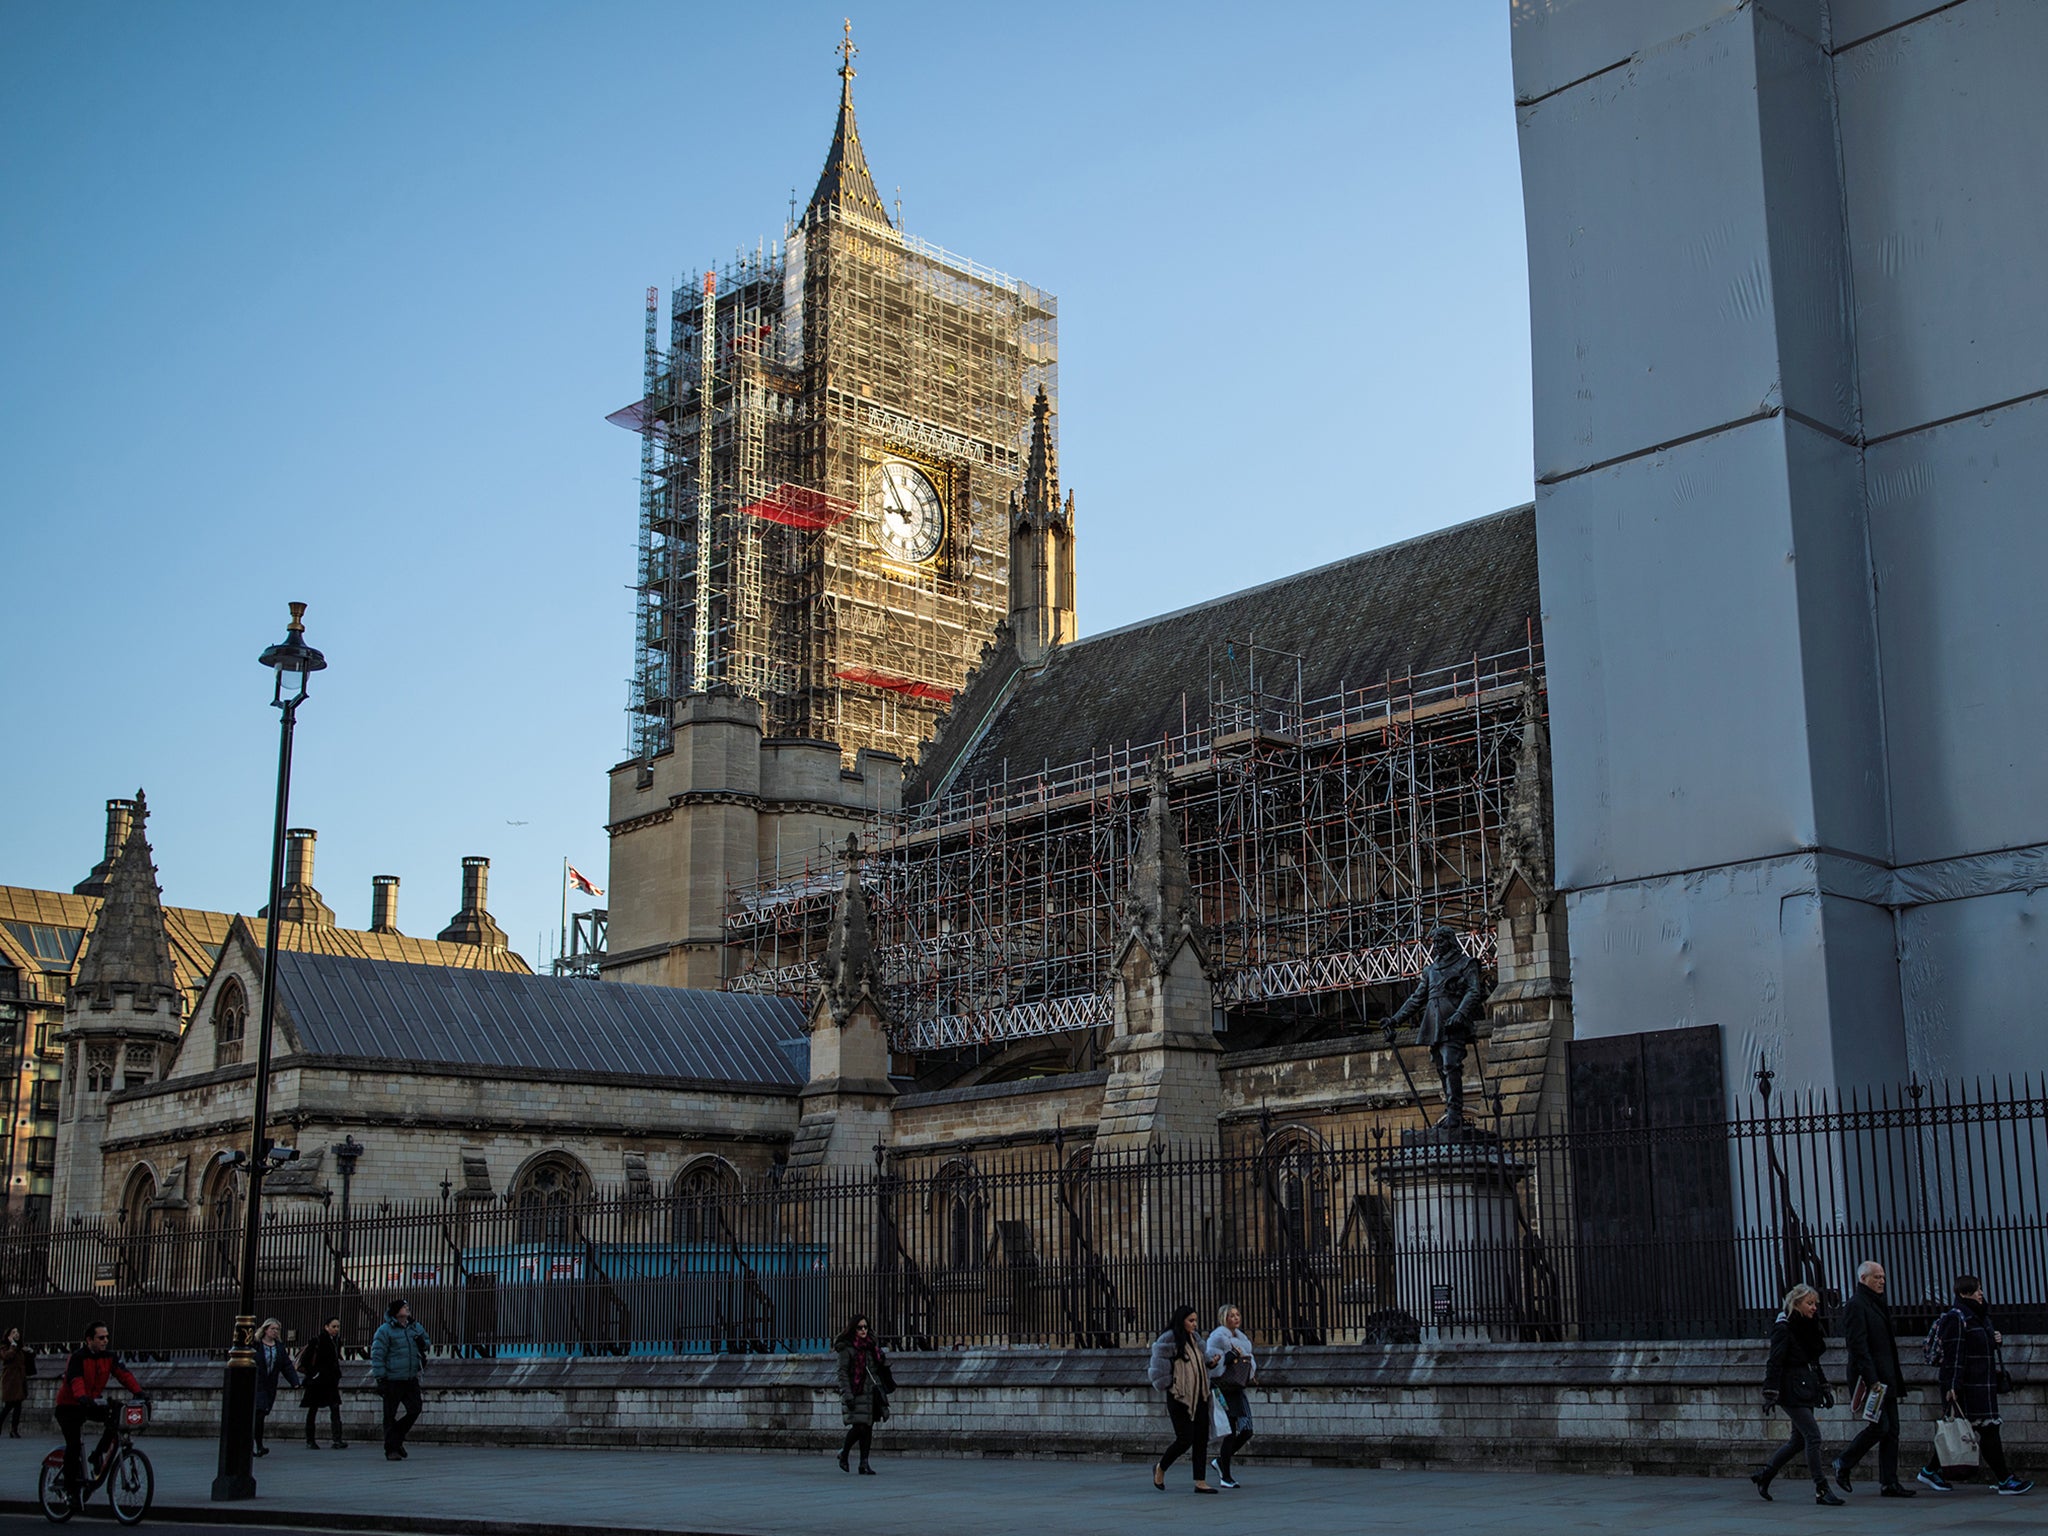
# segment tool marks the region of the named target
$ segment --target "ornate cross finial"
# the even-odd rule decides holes
[[[844,37],[842,43],[834,50],[842,56],[842,65],[839,71],[841,78],[849,83],[856,75],[853,65],[853,60],[857,55],[859,50],[852,40],[850,18],[844,18]]]

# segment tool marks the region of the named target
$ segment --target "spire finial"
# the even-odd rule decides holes
[[[842,57],[842,64],[838,72],[843,82],[842,91],[844,97],[850,97],[851,82],[858,72],[853,67],[853,60],[858,54],[859,50],[852,40],[850,18],[844,18],[844,41],[834,49]]]

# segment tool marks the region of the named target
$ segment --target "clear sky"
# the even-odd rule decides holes
[[[492,857],[492,908],[523,954],[554,943],[562,856],[605,883],[606,770],[625,750],[638,441],[602,418],[639,394],[643,291],[781,234],[791,191],[809,195],[833,126],[841,4],[158,4],[0,0],[0,834],[0,882],[69,889],[99,856],[105,798],[147,787],[160,880],[171,903],[253,913],[264,901],[276,728],[256,653],[281,635],[287,598],[308,601],[308,636],[331,660],[301,718],[292,821],[321,831],[316,882],[345,925],[366,924],[372,874],[401,875],[400,927],[431,937],[456,909],[462,855]],[[1060,301],[1062,482],[1076,491],[1084,635],[1530,499],[1528,305],[1505,0],[1354,0],[1340,4],[1049,3],[1022,6],[871,4],[855,13],[860,129],[876,180],[915,234],[1055,292]]]

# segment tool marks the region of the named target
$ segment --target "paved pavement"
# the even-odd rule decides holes
[[[1979,1486],[1897,1502],[1859,1490],[1846,1510],[1817,1509],[1800,1481],[1783,1480],[1775,1503],[1764,1504],[1743,1480],[1569,1476],[1504,1472],[1355,1470],[1263,1464],[1254,1455],[1241,1464],[1242,1490],[1196,1501],[1184,1465],[1173,1470],[1166,1495],[1153,1491],[1146,1466],[1111,1462],[877,1456],[877,1477],[844,1476],[827,1454],[417,1446],[406,1463],[387,1463],[374,1443],[315,1453],[281,1440],[258,1465],[259,1497],[252,1505],[216,1506],[208,1501],[216,1448],[210,1440],[143,1437],[158,1477],[151,1522],[264,1523],[391,1531],[691,1533],[695,1536],[767,1536],[772,1533],[890,1536],[929,1529],[953,1536],[1047,1536],[1051,1533],[1187,1532],[1193,1525],[1309,1536],[1324,1532],[1601,1532],[1673,1536],[1738,1531],[1810,1533],[1834,1525],[1855,1536],[1895,1533],[2040,1531],[2048,1517],[2048,1491],[2000,1499]],[[41,1456],[57,1439],[47,1432],[0,1442],[0,1511],[26,1513]]]

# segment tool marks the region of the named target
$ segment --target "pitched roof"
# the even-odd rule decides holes
[[[841,68],[842,90],[834,136],[821,175],[806,209],[805,222],[824,209],[842,210],[889,228],[894,228],[873,181],[859,137],[851,94],[852,69],[849,61]]]
[[[787,1046],[805,1035],[806,1010],[797,999],[588,981],[280,950],[278,957],[279,998],[302,1052],[314,1055],[377,1058],[391,1061],[541,1070],[570,1075],[607,1074],[693,1079],[793,1091],[805,1081],[801,1054]]]
[[[1212,666],[1243,670],[1246,644],[1301,656],[1303,697],[1307,700],[1521,648],[1540,623],[1534,509],[1524,505],[1168,614],[1068,643],[1034,673],[983,669],[962,693],[950,719],[921,756],[905,796],[922,798],[938,787],[959,788],[1017,774],[1084,761],[1103,748],[1152,742],[1208,715]]]

